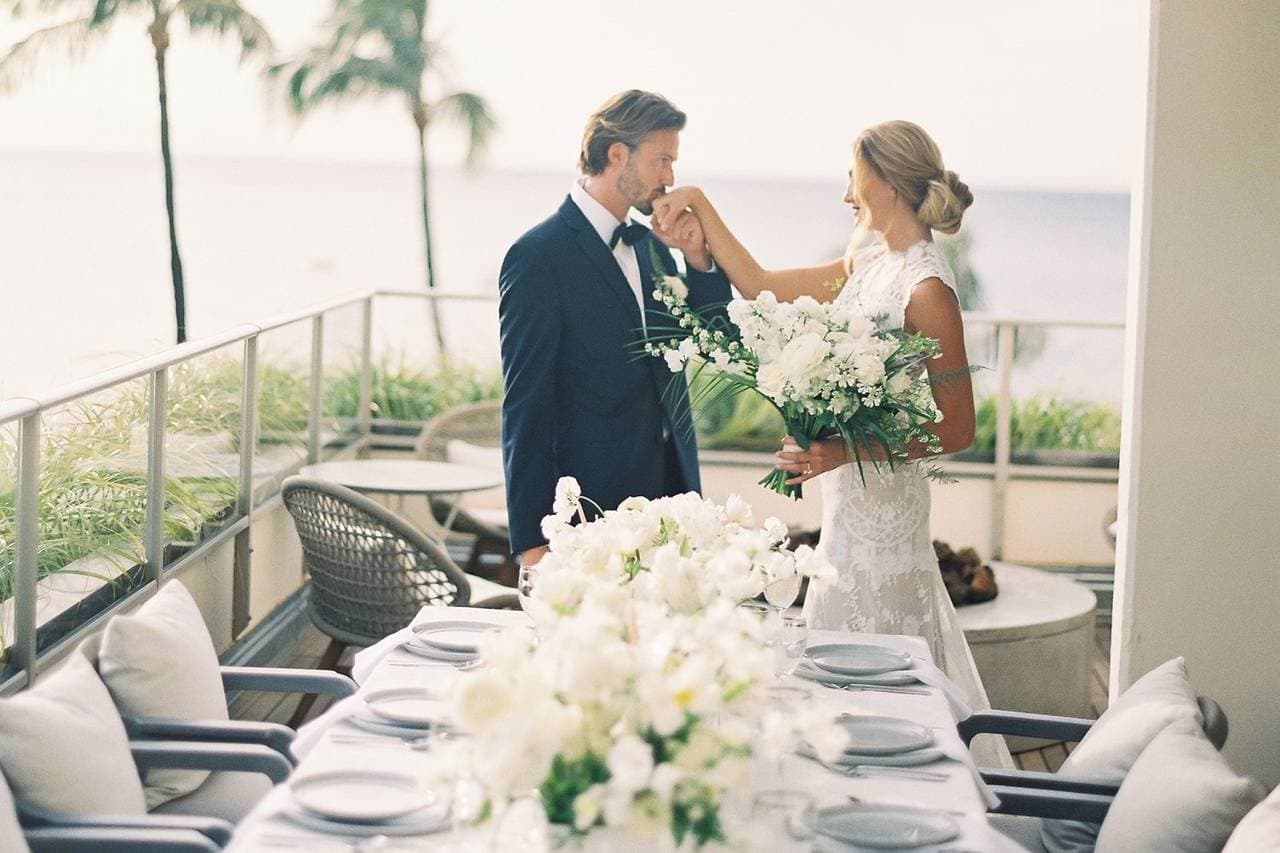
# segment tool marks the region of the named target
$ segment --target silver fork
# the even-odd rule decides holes
[[[847,684],[835,687],[841,690],[861,692],[879,692],[897,694],[922,695],[930,695],[930,689],[900,686],[854,684]]]
[[[946,782],[950,777],[945,774],[913,768],[879,765],[854,765],[847,767],[841,767],[840,771],[845,775],[862,778],[885,775],[930,782]]]

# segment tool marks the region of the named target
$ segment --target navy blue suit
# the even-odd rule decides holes
[[[568,196],[557,212],[518,239],[505,256],[499,279],[499,312],[504,385],[502,434],[511,548],[515,553],[544,544],[540,520],[551,511],[556,483],[561,476],[575,476],[585,495],[609,510],[629,496],[659,497],[669,493],[701,489],[696,444],[687,424],[689,402],[683,376],[671,373],[661,359],[635,356],[634,345],[642,339],[640,311],[634,293],[612,252]],[[652,298],[653,278],[650,245],[656,247],[666,271],[676,270],[668,249],[648,233],[635,244],[649,326],[674,323],[664,307]],[[702,273],[689,269],[690,305],[695,308],[729,301],[729,283],[721,272]],[[677,471],[668,470],[667,459],[673,457]]]

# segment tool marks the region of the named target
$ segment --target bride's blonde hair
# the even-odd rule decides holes
[[[954,234],[959,228],[965,211],[973,202],[973,194],[954,172],[945,169],[939,148],[923,128],[911,122],[896,119],[864,129],[853,142],[855,168],[869,168],[896,190],[911,207],[924,225],[946,234]]]

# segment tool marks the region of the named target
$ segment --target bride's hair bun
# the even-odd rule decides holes
[[[964,212],[973,202],[973,194],[965,183],[953,171],[945,170],[940,179],[929,180],[924,198],[917,211],[920,221],[931,228],[946,234],[954,234],[960,227]]]
[[[933,139],[920,126],[907,121],[897,120],[884,123],[865,129],[854,142],[855,166],[868,167],[894,188],[913,209],[922,224],[946,234],[953,234],[959,229],[965,210],[973,203],[974,197],[967,185],[952,171],[945,169],[940,151]]]

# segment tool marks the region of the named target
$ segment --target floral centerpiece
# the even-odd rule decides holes
[[[863,315],[852,306],[801,297],[792,302],[779,302],[773,293],[764,290],[755,300],[734,299],[727,306],[728,323],[723,317],[699,313],[687,305],[688,286],[680,276],[655,274],[654,298],[665,305],[678,325],[651,326],[641,346],[646,354],[663,358],[673,373],[681,372],[691,360],[714,369],[708,389],[694,405],[714,399],[720,394],[758,393],[779,410],[790,435],[805,450],[816,437],[839,434],[851,449],[861,474],[864,459],[877,467],[906,460],[913,442],[936,452],[939,440],[925,425],[941,420],[923,364],[940,352],[937,340],[920,335],[878,328],[874,318]],[[791,473],[775,469],[759,483],[792,498],[802,497],[802,486],[785,484]]]
[[[590,600],[543,629],[537,642],[514,631],[485,638],[481,648],[486,667],[461,679],[452,701],[455,723],[470,736],[459,741],[472,775],[482,786],[495,813],[510,801],[536,792],[549,822],[572,836],[606,825],[657,848],[661,836],[697,847],[728,838],[720,807],[726,792],[743,787],[752,754],[779,750],[796,733],[833,760],[845,746],[845,734],[825,713],[807,712],[785,718],[760,714],[762,688],[773,681],[773,657],[761,638],[759,618],[721,598],[695,614],[676,614],[660,603],[633,599],[621,610]]]
[[[691,494],[655,500],[633,499],[587,523],[577,482],[566,477],[559,482],[554,514],[543,521],[551,549],[539,564],[532,594],[537,635],[509,631],[485,636],[479,648],[486,667],[461,679],[452,697],[452,717],[465,736],[455,746],[495,813],[510,801],[536,793],[550,823],[579,836],[604,825],[656,844],[660,836],[697,847],[728,837],[721,806],[727,791],[743,789],[749,760],[781,751],[798,736],[832,760],[844,749],[847,734],[819,709],[781,715],[765,701],[777,665],[759,613],[737,606],[778,576],[828,577],[833,571],[812,549],[785,550],[787,527],[774,518],[757,527],[750,506],[734,497],[724,507]]]
[[[538,565],[533,600],[562,615],[573,613],[585,600],[595,599],[616,609],[629,598],[660,603],[676,613],[694,613],[721,599],[736,603],[759,596],[770,583],[795,576],[824,582],[835,577],[834,569],[810,546],[787,550],[787,525],[772,516],[757,524],[751,507],[737,495],[731,495],[723,506],[692,493],[652,500],[634,496],[590,523],[571,525],[574,516],[584,522],[583,497],[575,479],[565,477],[559,482],[553,515],[545,517],[542,527],[551,549]]]

